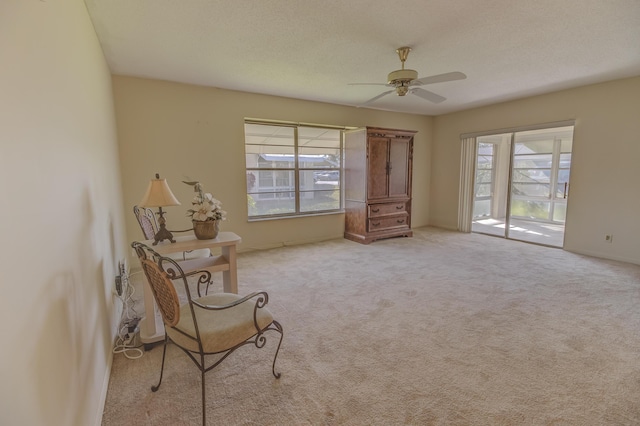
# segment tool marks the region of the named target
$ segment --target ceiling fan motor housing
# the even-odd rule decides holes
[[[417,71],[409,69],[403,69],[401,70],[397,70],[392,72],[388,74],[388,84],[394,84],[403,82],[407,83],[413,80],[417,79],[418,75]]]
[[[399,96],[404,96],[408,91],[408,87],[410,82],[417,79],[418,75],[417,71],[409,69],[403,69],[394,71],[388,74],[388,84],[394,85],[396,87],[396,91]]]

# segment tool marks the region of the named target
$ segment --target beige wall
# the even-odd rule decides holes
[[[3,0],[0,5],[0,180],[2,199],[0,230],[2,237],[0,319],[2,354],[0,365],[0,425],[86,425],[99,424],[109,371],[112,344],[118,315],[112,292],[117,260],[126,256],[122,200],[110,74],[82,0],[46,1],[24,0]]]
[[[429,222],[429,203],[432,121],[432,117],[376,111],[367,109],[333,105],[138,78],[114,76],[113,81],[121,159],[121,165],[128,241],[140,240],[142,235],[132,213],[132,206],[139,202],[149,182],[156,172],[165,177],[182,206],[166,208],[169,229],[183,229],[191,227],[186,212],[193,195],[193,188],[180,182],[188,179],[201,181],[206,189],[223,203],[223,207],[228,213],[228,220],[222,224],[222,230],[234,231],[244,239],[239,247],[241,251],[309,242],[342,237],[344,230],[344,214],[290,219],[273,220],[248,223],[247,218],[244,147],[244,117],[349,126],[373,126],[417,130],[414,149],[413,202],[413,227],[426,226]]]
[[[434,127],[430,213],[431,225],[454,229],[457,227],[458,192],[460,169],[460,134],[572,119],[576,119],[573,149],[570,196],[568,206],[565,241],[565,249],[584,254],[636,263],[640,263],[640,138],[640,77],[636,77],[533,97],[436,117]],[[613,234],[612,244],[605,242],[604,234]]]

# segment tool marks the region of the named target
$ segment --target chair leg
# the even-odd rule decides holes
[[[152,392],[156,392],[159,388],[161,384],[163,376],[163,372],[165,361],[167,342],[168,337],[166,335],[163,347],[163,352],[161,368],[161,372],[159,381],[157,385],[151,387]]]
[[[278,322],[274,320],[272,324],[276,327],[276,331],[278,331],[281,335],[277,349],[275,354],[274,357],[272,365],[272,374],[273,374],[275,378],[279,379],[281,377],[281,373],[280,372],[276,373],[275,369],[275,365],[276,361],[281,345],[283,338],[283,330],[282,326]]]
[[[201,372],[202,394],[202,414],[203,426],[206,426],[206,407],[205,386],[205,377],[206,371],[204,361],[204,356],[201,355]]]

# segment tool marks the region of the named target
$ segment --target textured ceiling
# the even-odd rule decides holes
[[[420,114],[436,115],[587,84],[640,75],[640,0],[232,0],[84,0],[113,74],[137,76],[309,100],[356,106],[389,89],[383,86],[349,86],[353,82],[386,83],[387,74],[401,66],[395,49],[402,46],[412,47],[405,67],[418,71],[419,78],[454,71],[464,72],[468,79],[423,86],[448,99],[437,105],[413,95],[401,97],[390,94],[366,106],[370,108]]]

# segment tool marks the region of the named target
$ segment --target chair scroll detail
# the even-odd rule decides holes
[[[206,426],[205,373],[216,367],[232,353],[244,345],[252,344],[257,348],[264,348],[267,342],[266,331],[274,331],[280,335],[271,368],[275,378],[280,378],[281,374],[276,371],[275,364],[283,339],[283,328],[266,307],[270,298],[265,291],[255,292],[243,297],[232,293],[215,293],[202,295],[200,285],[210,283],[211,273],[206,270],[184,272],[179,263],[170,258],[161,256],[148,246],[135,241],[132,245],[140,261],[144,273],[150,286],[165,325],[165,335],[160,376],[158,383],[151,388],[154,393],[158,390],[162,382],[167,344],[170,340],[191,359],[201,372],[202,396],[202,423]],[[204,358],[210,355],[217,355],[215,361],[207,365]],[[186,302],[180,303],[179,292],[183,291]],[[191,286],[195,285],[198,291],[193,296]]]

